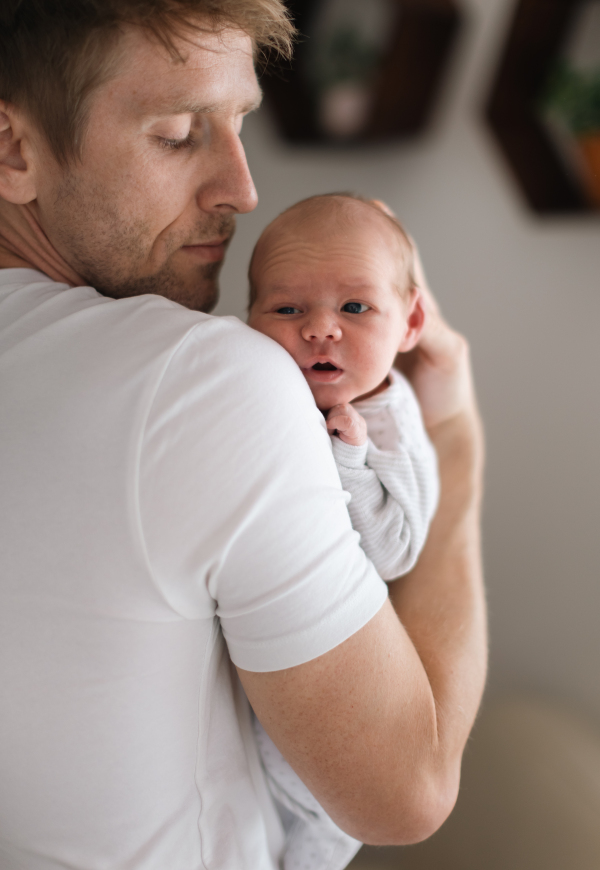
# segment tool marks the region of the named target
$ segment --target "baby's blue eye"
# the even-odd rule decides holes
[[[358,314],[364,312],[370,308],[366,304],[355,302],[349,302],[342,307],[342,311],[347,313]]]
[[[289,306],[285,306],[278,308],[276,313],[287,315],[295,314],[296,313],[300,313],[299,309]]]

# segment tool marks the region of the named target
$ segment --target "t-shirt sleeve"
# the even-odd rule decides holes
[[[139,513],[149,566],[158,591],[170,603],[175,618],[197,619],[218,615],[233,663],[249,671],[273,671],[301,664],[329,651],[364,626],[380,610],[388,590],[360,547],[351,525],[323,419],[297,366],[281,347],[232,318],[206,318],[197,325],[172,355],[151,404],[140,451]]]

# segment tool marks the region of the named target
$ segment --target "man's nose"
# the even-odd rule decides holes
[[[205,159],[204,166],[200,168],[200,175],[205,170],[209,176],[200,186],[198,194],[198,203],[204,211],[218,211],[224,213],[246,213],[251,211],[257,206],[258,196],[248,166],[244,149],[237,132],[232,129],[214,137],[211,150],[210,169]]]
[[[339,341],[342,335],[342,332],[336,317],[331,311],[321,309],[310,314],[303,324],[301,329],[302,337],[308,341],[322,341],[326,340]]]

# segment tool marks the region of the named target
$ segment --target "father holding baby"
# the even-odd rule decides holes
[[[257,200],[239,137],[243,117],[261,102],[253,61],[264,50],[288,52],[292,32],[280,0],[5,0],[0,11],[0,522],[2,546],[0,593],[0,865],[3,870],[92,870],[275,870],[280,864],[285,834],[260,765],[246,695],[271,739],[338,826],[364,843],[403,844],[426,838],[444,821],[456,801],[462,753],[481,698],[487,657],[479,543],[482,441],[465,341],[443,322],[415,257],[414,272],[426,313],[424,329],[405,363],[438,458],[441,484],[438,509],[417,566],[404,578],[385,585],[359,546],[351,526],[322,417],[295,362],[279,344],[233,319],[208,316],[217,300],[219,271],[238,214],[253,210]]]

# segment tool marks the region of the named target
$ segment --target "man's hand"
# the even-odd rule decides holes
[[[417,345],[411,352],[398,354],[394,365],[405,374],[411,382],[420,404],[426,427],[430,429],[464,412],[476,415],[476,409],[471,374],[468,344],[462,335],[451,329],[442,316],[437,303],[428,285],[417,246],[409,235],[413,258],[413,270],[416,286],[421,294],[425,311],[425,325]],[[370,202],[392,218],[396,218],[395,213],[385,202],[375,199]]]
[[[327,417],[327,429],[330,435],[338,435],[343,442],[355,446],[361,446],[367,441],[367,427],[366,422],[362,416],[357,412],[350,403],[336,405],[329,410]]]
[[[395,364],[410,380],[418,398],[426,427],[431,429],[463,412],[475,413],[475,402],[471,374],[468,344],[464,337],[449,327],[443,318],[436,302],[428,286],[417,247],[411,238],[413,253],[413,267],[417,286],[422,295],[426,315],[424,328],[417,345],[411,352],[398,354]]]

